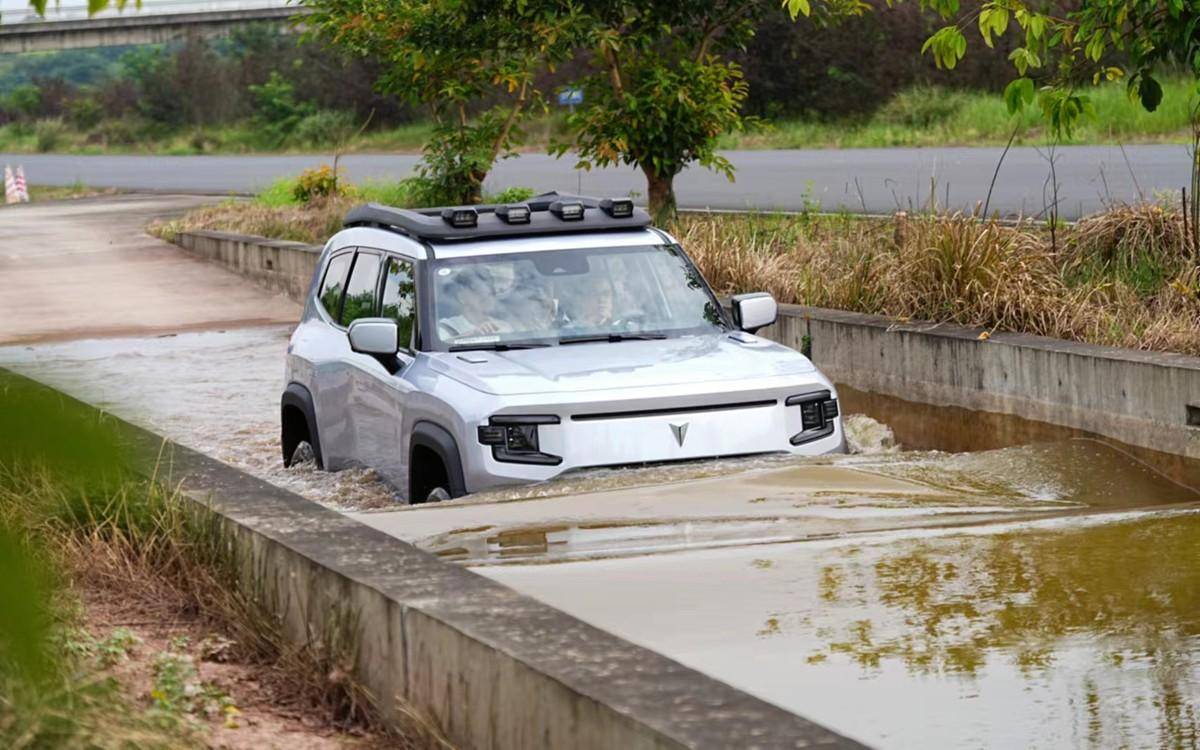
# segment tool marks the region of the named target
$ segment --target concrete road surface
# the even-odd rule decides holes
[[[142,195],[0,207],[0,343],[123,335],[143,335],[296,321],[300,306],[283,296],[273,296],[237,274],[192,257],[175,247],[146,234],[143,227],[154,217],[180,213],[207,201],[193,196]]]
[[[736,151],[726,153],[738,170],[735,184],[702,168],[689,169],[677,180],[680,205],[693,208],[802,210],[807,207],[877,213],[927,208],[933,200],[938,208],[969,210],[986,199],[1002,148],[977,148]],[[64,185],[78,181],[95,186],[186,192],[222,193],[255,191],[282,177],[331,160],[329,155],[253,156],[81,156],[0,154],[0,162],[24,165],[31,184]],[[1155,198],[1155,191],[1177,191],[1189,181],[1189,153],[1184,145],[1126,146],[1124,155],[1116,146],[1059,147],[1055,162],[1061,217],[1071,219],[1098,210],[1107,202]],[[631,167],[578,172],[571,158],[556,159],[544,154],[531,153],[498,163],[487,185],[492,190],[515,185],[607,195],[646,192],[643,176]],[[1040,215],[1053,202],[1048,154],[1036,148],[1012,148],[1000,170],[989,208],[1004,215]],[[419,156],[408,154],[360,154],[341,159],[351,180],[394,180],[409,175]]]

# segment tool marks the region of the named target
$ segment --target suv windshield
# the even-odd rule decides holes
[[[441,345],[451,349],[532,346],[589,341],[693,335],[728,330],[723,312],[701,277],[676,246],[639,246],[631,247],[546,251],[436,260],[432,265],[433,308],[437,322],[435,335]]]

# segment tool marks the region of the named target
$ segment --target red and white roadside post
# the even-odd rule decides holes
[[[29,203],[30,199],[26,182],[25,174],[22,165],[17,165],[15,173],[14,180],[19,202]]]
[[[6,164],[4,174],[5,200],[6,204],[12,204],[20,202],[20,195],[17,191],[16,186],[16,182],[11,167]]]

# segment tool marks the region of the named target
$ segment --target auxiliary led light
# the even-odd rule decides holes
[[[628,198],[621,198],[613,199],[603,199],[600,203],[600,208],[612,218],[628,218],[632,217],[634,208],[633,201]]]
[[[550,205],[550,211],[564,221],[571,221],[582,220],[584,217],[584,207],[581,201],[556,201]]]
[[[442,217],[445,222],[456,228],[473,228],[477,226],[478,220],[478,213],[476,209],[467,207],[468,208],[447,208],[442,211]]]
[[[528,204],[515,204],[498,206],[494,211],[506,224],[529,224],[531,220],[531,210]]]

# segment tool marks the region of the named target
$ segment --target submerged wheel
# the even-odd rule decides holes
[[[290,404],[285,404],[282,409],[281,420],[281,449],[284,466],[289,467],[307,461],[314,461],[318,468],[323,468],[323,464],[319,444],[316,437],[310,434],[309,424],[302,410]]]
[[[449,477],[442,459],[434,450],[422,445],[414,447],[411,454],[409,503],[435,502],[450,498],[452,496],[449,490]]]
[[[315,462],[315,452],[311,444],[306,439],[297,445],[292,453],[291,458],[285,461],[285,466],[294,466],[310,462]]]

